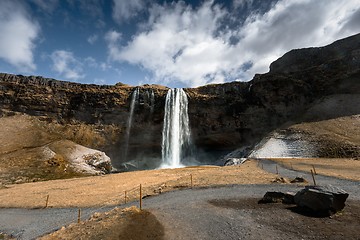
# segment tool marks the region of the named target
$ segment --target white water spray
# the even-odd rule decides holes
[[[166,96],[165,109],[164,122],[162,134],[162,168],[174,168],[183,166],[181,163],[181,161],[184,157],[187,151],[189,151],[191,147],[191,133],[189,125],[188,108],[188,101],[186,93],[181,89],[170,89]]]
[[[136,88],[132,94],[132,97],[130,105],[130,112],[128,120],[126,132],[125,139],[124,156],[124,161],[128,160],[127,159],[128,149],[130,136],[131,128],[133,120],[133,116],[136,103],[137,101],[138,103],[139,95],[139,88]]]
[[[155,103],[155,95],[153,89],[151,89],[150,98],[150,116],[152,116],[154,111]]]

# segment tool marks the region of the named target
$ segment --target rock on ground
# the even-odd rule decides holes
[[[343,190],[334,186],[328,185],[326,186],[306,186],[304,189],[297,192],[294,198],[295,203],[300,207],[305,207],[315,212],[322,213],[334,213],[341,210],[345,207],[345,202],[349,195]]]

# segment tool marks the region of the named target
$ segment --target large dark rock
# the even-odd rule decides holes
[[[285,193],[281,192],[266,192],[266,193],[261,200],[258,201],[259,204],[274,203],[295,204],[294,203],[294,194],[289,192]]]
[[[315,212],[320,213],[334,213],[341,210],[345,207],[345,202],[349,195],[349,194],[340,188],[329,185],[327,186],[307,186],[303,189],[296,193],[294,200],[298,207],[305,207]]]

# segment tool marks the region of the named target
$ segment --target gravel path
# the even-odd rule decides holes
[[[254,215],[254,210],[243,208],[234,208],[218,207],[210,202],[215,201],[225,202],[237,199],[260,199],[266,191],[290,191],[295,192],[302,188],[295,185],[274,184],[266,185],[236,185],[214,188],[199,188],[170,192],[154,197],[150,197],[143,200],[143,207],[153,213],[165,228],[165,239],[259,239],[263,238],[270,239],[298,239],[296,235],[291,233],[286,235],[275,228],[268,225],[259,223],[260,216]],[[53,231],[72,222],[76,222],[78,209],[0,209],[0,230],[19,239],[32,239]],[[317,184],[330,184],[340,187],[349,192],[349,199],[360,200],[360,193],[359,182],[355,182],[316,175]],[[286,169],[278,165],[279,175],[293,179],[297,176],[302,176],[310,182],[312,175]],[[276,173],[276,163],[266,160],[261,160],[265,171]],[[82,217],[86,218],[99,209],[82,209]],[[121,206],[126,207],[139,204],[135,202]],[[107,211],[111,208],[104,208],[100,211]],[[258,212],[261,216],[264,212]]]
[[[72,223],[77,222],[78,214],[78,209],[73,208],[55,209],[57,208],[36,209],[8,208],[0,209],[0,229],[1,231],[18,239],[32,239],[54,231],[65,225]],[[83,220],[87,219],[97,209],[91,208],[86,209],[81,209],[82,219]],[[100,210],[103,211],[107,211],[112,209],[108,207]]]
[[[262,239],[264,232],[270,233],[279,237],[279,233],[276,233],[271,229],[263,225],[259,226],[255,223],[252,211],[245,209],[219,208],[209,203],[210,201],[219,200],[217,201],[247,198],[261,198],[266,191],[287,191],[291,190],[296,191],[298,187],[275,184],[273,185],[237,185],[217,188],[201,189],[191,189],[167,193],[154,198],[150,198],[144,202],[144,208],[152,212],[163,225],[165,229],[165,239],[247,239]],[[261,227],[262,231],[258,231]],[[270,237],[266,239],[274,239]]]

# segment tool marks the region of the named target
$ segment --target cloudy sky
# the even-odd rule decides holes
[[[172,87],[192,87],[212,83],[219,83],[231,81],[250,81],[254,74],[267,72],[270,63],[291,49],[325,45],[337,40],[360,32],[360,4],[359,0],[199,0],[188,1],[154,0],[0,0],[0,72],[4,72],[27,75],[37,75],[82,83],[113,84],[120,82],[132,85],[147,84],[160,84]]]

